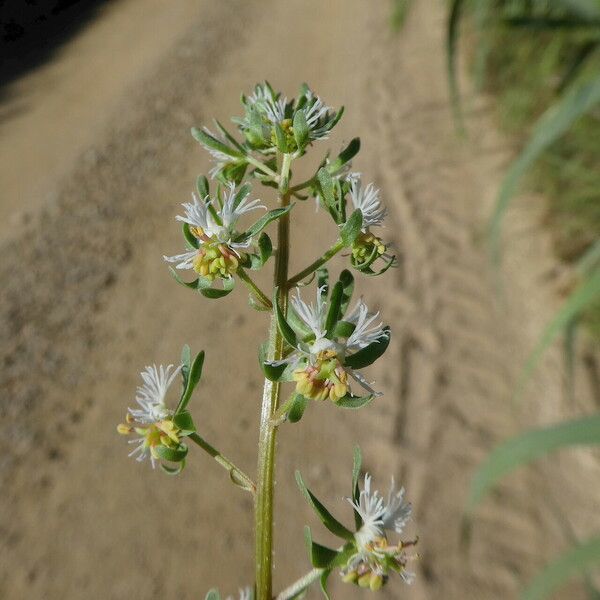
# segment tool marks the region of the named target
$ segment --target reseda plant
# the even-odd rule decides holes
[[[359,173],[351,172],[350,162],[360,149],[360,139],[355,138],[333,160],[326,154],[313,176],[292,186],[292,164],[320,140],[326,139],[344,112],[327,107],[305,84],[290,102],[267,83],[257,85],[251,95],[241,97],[245,115],[233,119],[243,139],[238,141],[222,124],[215,120],[216,134],[207,128],[192,128],[192,135],[209,153],[216,163],[210,172],[212,186],[204,175],[198,178],[191,202],[183,204],[183,214],[175,217],[181,222],[185,252],[164,257],[176,281],[211,300],[229,295],[238,280],[248,288],[250,308],[272,314],[268,338],[258,349],[259,361],[265,377],[260,423],[257,478],[255,482],[199,434],[188,406],[202,373],[204,351],[193,359],[189,347],[184,345],[179,366],[146,366],[136,396],[138,407],[129,409],[124,423],[118,426],[119,433],[133,436],[131,456],[142,462],[146,457],[168,474],[178,475],[185,465],[191,441],[227,470],[233,483],[254,496],[256,576],[254,588],[240,590],[240,600],[272,600],[273,506],[276,431],[285,423],[298,423],[310,404],[328,401],[342,409],[361,409],[379,395],[361,371],[383,355],[390,341],[390,330],[361,298],[352,305],[354,278],[350,270],[344,269],[332,283],[324,265],[338,253],[345,252],[351,269],[368,276],[380,275],[396,263],[387,243],[371,230],[382,226],[387,213],[373,183],[364,184]],[[378,491],[371,491],[371,476],[365,475],[363,490],[359,490],[360,450],[355,450],[351,502],[356,527],[349,529],[336,520],[296,474],[299,488],[326,527],[343,541],[335,550],[313,542],[309,528],[305,529],[312,570],[276,596],[280,600],[298,598],[318,579],[327,599],[327,579],[336,569],[344,582],[377,591],[395,571],[408,584],[414,576],[407,567],[416,540],[392,541],[390,533],[402,533],[412,511],[393,481],[386,502]],[[312,198],[331,216],[337,229],[337,240],[300,273],[289,277],[290,223],[294,203]],[[274,257],[273,289],[267,294],[257,284],[248,271],[261,270]],[[251,181],[277,190],[278,206],[270,209],[253,195]],[[179,375],[183,384],[177,403],[167,402],[168,389]],[[314,301],[303,299],[298,288],[314,284],[317,292]],[[274,222],[278,223],[275,247],[264,228]],[[294,384],[287,401],[279,402],[284,384]],[[247,228],[239,222],[257,214],[263,213]],[[206,600],[221,600],[215,588],[207,593]]]

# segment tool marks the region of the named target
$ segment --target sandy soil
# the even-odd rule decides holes
[[[278,448],[276,584],[283,585],[307,568],[301,527],[310,522],[318,539],[328,540],[295,489],[292,472],[299,467],[322,498],[349,518],[342,496],[348,492],[352,445],[361,444],[367,468],[381,481],[393,473],[405,484],[416,509],[415,529],[421,537],[418,581],[412,589],[389,585],[382,598],[512,599],[521,584],[564,545],[570,531],[579,536],[600,525],[590,482],[598,479],[598,457],[580,452],[510,478],[483,505],[469,551],[460,548],[459,525],[471,472],[495,442],[531,423],[552,421],[566,415],[559,352],[551,351],[523,407],[511,404],[511,394],[523,360],[543,325],[558,304],[556,268],[533,200],[511,216],[503,277],[505,294],[500,298],[481,241],[482,226],[510,150],[489,122],[484,99],[474,101],[469,142],[455,137],[444,78],[443,6],[418,2],[402,36],[389,33],[386,3],[299,1],[251,3],[238,0],[177,3],[179,13],[159,2],[128,0],[116,4],[62,52],[57,61],[28,79],[29,108],[2,125],[2,244],[0,326],[2,434],[0,438],[0,597],[5,598],[200,598],[213,584],[228,592],[249,582],[253,573],[251,504],[205,456],[195,453],[182,477],[171,479],[127,459],[125,443],[113,432],[132,396],[143,364],[176,361],[182,343],[207,350],[206,374],[193,406],[203,432],[248,471],[253,471],[261,381],[256,362],[256,341],[263,337],[268,318],[249,311],[241,289],[221,302],[210,302],[174,285],[160,259],[181,245],[173,215],[209,162],[188,134],[189,127],[238,114],[238,93],[264,77],[291,95],[300,81],[308,81],[330,105],[346,104],[347,113],[330,143],[333,149],[358,134],[364,149],[355,166],[378,182],[391,213],[387,233],[397,246],[401,265],[366,293],[395,330],[391,349],[372,372],[386,394],[366,411],[345,414],[328,406],[313,406],[300,425],[283,427]],[[333,231],[308,205],[295,209],[293,266],[299,267],[316,255]],[[96,88],[84,61],[46,90],[47,73],[75,60],[83,47],[102,64]],[[594,393],[585,372],[577,411],[590,410]],[[334,581],[334,598],[358,598],[364,595]],[[108,29],[119,43],[95,44]],[[560,598],[584,597],[575,583]]]

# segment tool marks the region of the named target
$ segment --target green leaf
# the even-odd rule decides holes
[[[586,280],[571,294],[552,320],[545,328],[534,349],[528,358],[517,386],[516,396],[521,394],[527,381],[537,366],[542,356],[559,334],[566,331],[572,321],[579,316],[586,308],[600,300],[600,270],[593,274]]]
[[[190,225],[187,223],[183,223],[182,228],[183,234],[186,242],[191,249],[198,249],[200,245],[198,238],[191,233],[190,229]]]
[[[356,325],[347,321],[340,320],[335,326],[333,334],[333,337],[338,338],[348,338],[352,334],[355,329]]]
[[[189,411],[183,411],[176,414],[173,418],[173,422],[177,428],[181,430],[179,435],[186,436],[195,432],[196,428],[191,415]]]
[[[293,123],[293,127],[294,137],[299,151],[302,151],[306,145],[308,141],[309,133],[308,124],[307,126],[305,111],[303,110],[298,110],[294,116]]]
[[[360,233],[362,226],[362,214],[360,210],[356,209],[344,224],[340,230],[340,238],[345,247],[348,247],[352,245]]]
[[[273,127],[275,135],[277,149],[284,154],[288,152],[288,147],[286,137],[284,132],[279,123],[274,123]]]
[[[204,350],[198,353],[193,362],[190,369],[186,387],[178,404],[175,414],[179,414],[185,410],[191,398],[193,392],[201,377],[203,364],[205,356]]]
[[[600,537],[594,537],[571,548],[545,567],[534,579],[520,595],[521,600],[541,600],[548,597],[563,584],[576,575],[584,573],[589,569],[596,567],[600,564]]]
[[[167,465],[160,463],[160,468],[167,474],[173,476],[180,474],[185,466],[185,459],[180,461],[173,466]]]
[[[344,364],[354,369],[361,369],[370,365],[383,355],[389,344],[391,337],[391,329],[387,326],[382,329],[388,334],[376,341],[361,349],[355,353],[345,358]]]
[[[329,276],[327,268],[323,267],[317,270],[317,289],[320,290],[321,295],[327,297],[329,286]]]
[[[331,600],[331,599],[328,592],[327,585],[328,579],[331,572],[331,570],[327,569],[322,572],[320,579],[320,582],[321,590],[326,600]]]
[[[159,458],[171,462],[180,462],[184,460],[188,452],[187,446],[181,444],[176,448],[171,448],[161,445],[155,447],[155,451]]]
[[[495,449],[478,469],[471,483],[468,504],[468,512],[472,511],[498,479],[521,465],[528,463],[554,450],[565,447],[584,445],[593,445],[600,444],[600,413],[545,428],[532,430],[508,440]]]
[[[199,175],[196,181],[196,185],[199,196],[202,201],[209,195],[209,183],[206,177],[202,175]]]
[[[234,240],[236,242],[244,242],[261,232],[268,224],[286,214],[293,208],[294,204],[291,205],[271,210],[255,223],[246,231],[238,235]]]
[[[277,299],[278,295],[278,289],[276,289],[273,300],[273,305],[275,309],[277,321],[281,334],[288,343],[295,348],[297,347],[298,343],[297,337],[294,331],[288,323],[283,314],[280,307]]]
[[[500,254],[500,236],[501,222],[516,191],[520,179],[543,152],[569,130],[572,124],[600,102],[600,75],[597,78],[568,92],[544,113],[536,123],[529,141],[519,156],[511,165],[502,183],[495,206],[489,227],[490,244],[493,258],[498,262]]]
[[[347,395],[335,402],[336,405],[347,409],[358,409],[369,404],[373,400],[374,396],[373,394],[365,396],[359,396]]]
[[[266,263],[273,253],[273,249],[271,240],[267,233],[263,231],[260,235],[257,242],[258,251],[258,255],[253,254],[250,258],[251,261],[250,268],[254,270],[260,269]]]
[[[235,195],[234,200],[234,208],[237,208],[242,201],[250,194],[252,187],[248,182],[239,187]]]
[[[360,447],[356,446],[353,453],[352,489],[352,497],[354,502],[358,502],[360,492],[359,483],[360,471],[362,463],[362,455]],[[354,513],[356,530],[360,529],[363,523],[362,519],[355,509]]]
[[[204,146],[211,149],[216,150],[235,159],[242,158],[244,155],[240,152],[228,146],[210,134],[203,130],[195,127],[192,127],[191,132],[193,137]]]
[[[341,315],[344,315],[346,312],[354,290],[354,277],[350,271],[345,269],[340,273],[339,280],[343,287],[343,294],[341,306]]]
[[[300,394],[296,394],[293,399],[292,405],[288,413],[288,419],[291,423],[295,423],[300,421],[309,402],[307,398]]]
[[[173,267],[169,267],[169,271],[173,277],[179,284],[191,289],[198,289],[199,283],[199,278],[196,279],[190,282],[187,282],[182,279],[177,272]]]
[[[213,588],[206,594],[205,600],[221,600],[221,597],[219,592],[217,589]]]
[[[187,383],[191,366],[191,350],[189,345],[185,344],[182,349],[181,357],[180,361],[182,366],[181,371],[183,383],[183,390],[187,385]]]
[[[229,294],[233,289],[235,285],[235,280],[233,277],[229,277],[221,280],[223,287],[222,289],[209,287],[198,286],[200,293],[204,296],[210,299],[218,299],[223,297]]]
[[[334,175],[360,151],[360,138],[353,138],[346,148],[342,150],[336,159],[327,166],[327,170],[329,174]]]
[[[323,200],[325,203],[328,209],[335,208],[334,183],[332,178],[330,174],[326,168],[321,168],[317,173],[317,178],[320,185]]]
[[[267,363],[267,343],[263,343],[259,345],[259,363],[264,374],[266,378],[272,381],[280,381],[283,374],[285,370],[287,365],[285,364],[274,366]]]
[[[319,517],[327,529],[332,533],[337,536],[347,540],[353,540],[355,535],[340,523],[339,523],[316,497],[312,493],[306,486],[299,471],[296,471],[296,480],[299,488],[307,501]]]
[[[215,124],[225,139],[239,150],[241,154],[246,154],[246,149],[234,138],[218,120],[215,120]]]
[[[326,331],[325,336],[330,339],[336,324],[341,316],[340,311],[343,294],[343,284],[339,281],[334,285],[329,302],[329,307],[325,323],[325,327]]]
[[[310,527],[304,526],[304,533],[305,541],[309,554],[309,558],[313,567],[318,568],[324,568],[329,567],[332,561],[337,557],[338,551],[326,547],[314,542],[312,538]]]

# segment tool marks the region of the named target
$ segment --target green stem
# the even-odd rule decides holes
[[[256,600],[272,600],[272,557],[273,535],[273,499],[276,427],[272,420],[278,408],[280,389],[280,383],[265,379],[260,420],[257,487],[255,506],[256,580]],[[288,295],[286,285],[288,274],[289,246],[289,212],[278,219],[278,236],[274,278],[274,287],[279,289],[277,300],[282,311],[286,315]],[[284,350],[284,341],[278,328],[276,316],[273,311],[271,319],[267,356],[268,360],[281,360]],[[288,185],[291,155],[283,154],[279,188],[279,202],[282,207],[288,206],[290,201]]]
[[[292,194],[297,192],[300,191],[316,182],[316,175],[314,175],[314,176],[307,180],[296,185],[291,187],[288,191]]]
[[[254,494],[256,490],[256,486],[252,480],[240,469],[236,465],[223,455],[215,448],[207,442],[195,432],[186,437],[193,441],[213,458],[214,458],[216,462],[228,471],[233,482],[240,487]]]
[[[251,164],[268,175],[276,181],[277,181],[279,177],[277,173],[268,167],[258,160],[248,154],[245,158],[246,158],[247,162]]]
[[[251,291],[262,303],[266,309],[272,309],[272,302],[262,291],[250,276],[246,273],[244,269],[238,267],[236,272],[239,277],[247,286]]]
[[[324,571],[324,569],[315,568],[282,591],[276,596],[276,600],[289,600],[305,589],[317,580],[318,580]]]
[[[334,256],[343,249],[344,245],[340,239],[335,244],[320,257],[303,270],[288,280],[287,285],[288,289],[289,289],[311,274],[327,262]]]

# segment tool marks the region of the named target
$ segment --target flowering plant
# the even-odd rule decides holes
[[[183,214],[175,217],[181,223],[186,252],[164,257],[176,281],[213,301],[231,293],[238,279],[248,288],[250,307],[272,314],[268,338],[257,350],[265,379],[260,422],[257,477],[254,481],[199,434],[188,405],[203,373],[204,351],[192,358],[189,346],[184,346],[179,366],[146,366],[135,399],[138,407],[129,409],[118,431],[124,435],[133,435],[131,455],[176,476],[184,467],[192,441],[228,471],[232,483],[253,495],[255,509],[256,553],[255,585],[240,591],[240,600],[272,600],[273,504],[276,433],[284,423],[297,423],[311,404],[326,400],[343,409],[360,409],[380,395],[361,371],[381,357],[389,346],[391,331],[361,298],[351,305],[355,277],[345,268],[331,286],[325,264],[345,250],[351,270],[370,276],[380,275],[396,263],[388,244],[370,230],[383,226],[386,213],[374,184],[363,184],[361,175],[350,170],[351,161],[361,148],[356,137],[333,160],[327,154],[311,178],[292,186],[291,166],[319,141],[327,138],[344,112],[327,107],[305,84],[291,101],[265,83],[257,85],[250,96],[242,96],[243,116],[232,119],[242,139],[236,138],[216,120],[216,134],[207,128],[192,128],[192,136],[209,152],[215,163],[209,174],[213,180],[213,190],[206,177],[199,176],[191,202],[183,204]],[[339,570],[342,581],[378,591],[395,571],[408,584],[415,576],[406,568],[411,556],[406,552],[416,541],[391,541],[390,533],[401,533],[412,512],[402,489],[397,490],[393,481],[386,501],[378,491],[371,491],[371,477],[366,474],[362,491],[359,485],[361,454],[355,449],[351,502],[356,525],[353,531],[338,522],[296,474],[300,490],[326,527],[343,541],[337,550],[313,542],[310,528],[305,530],[312,570],[276,596],[279,600],[298,598],[318,579],[328,599],[327,580],[333,570]],[[290,226],[294,205],[311,197],[332,217],[337,231],[335,242],[310,264],[292,277],[288,274]],[[272,256],[274,260],[273,292],[264,293],[248,271],[263,269]],[[277,190],[277,206],[270,209],[253,195],[252,181]],[[181,377],[182,387],[177,403],[166,401],[175,378]],[[303,301],[299,289],[315,282],[315,302]],[[241,221],[260,210],[265,211],[251,226],[243,227]],[[265,229],[276,222],[278,231],[275,246]],[[294,385],[286,402],[279,401],[284,384]],[[206,600],[221,600],[215,588],[207,593]],[[191,270],[192,280],[179,274]]]

